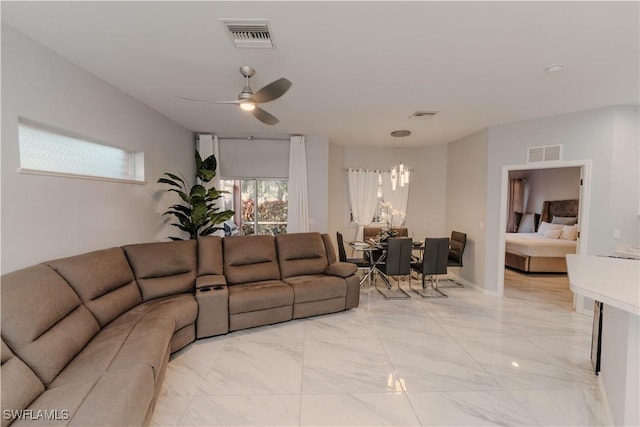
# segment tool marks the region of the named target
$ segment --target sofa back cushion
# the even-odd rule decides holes
[[[322,237],[326,252],[327,258],[328,263],[331,264],[336,263],[337,259],[334,246],[330,236],[326,233],[324,233],[320,236]]]
[[[142,299],[132,271],[122,249],[117,247],[66,258],[44,263],[52,268],[65,279],[73,289],[83,303],[96,318],[100,326],[103,327],[124,312],[141,303]]]
[[[318,274],[322,274],[328,265],[327,256],[324,241],[319,233],[295,233],[291,234],[283,234],[276,236],[279,263],[281,274],[283,279],[288,277],[304,275]]]
[[[197,242],[193,240],[186,241],[160,242],[130,245],[123,247],[141,291],[143,302],[156,298],[189,292],[195,292],[195,283],[197,268]]]
[[[253,236],[228,236],[223,239],[224,265],[224,273],[228,284],[236,284],[280,279],[280,273],[274,237],[266,235],[255,235]]]
[[[222,238],[218,236],[206,236],[200,238],[198,241],[198,276],[209,275],[223,275],[223,263]]]
[[[4,410],[21,410],[27,408],[44,390],[44,386],[32,370],[21,360],[13,354],[3,340],[1,344],[1,363],[0,374],[2,379],[1,386],[1,408]],[[5,416],[8,414],[3,413],[2,420],[2,427],[9,425],[12,420],[12,416]]]
[[[87,308],[83,305],[74,291],[64,279],[51,268],[41,264],[7,274],[2,277],[2,301],[1,306],[2,338],[15,354],[35,373],[46,387],[89,341],[99,330],[98,322]]]

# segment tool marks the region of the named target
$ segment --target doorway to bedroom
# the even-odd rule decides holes
[[[576,300],[569,288],[565,257],[567,253],[586,253],[587,224],[590,169],[589,161],[575,161],[504,166],[502,184],[498,295],[516,294],[523,298],[572,301],[574,310],[585,313],[584,302]]]

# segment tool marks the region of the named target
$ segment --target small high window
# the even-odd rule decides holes
[[[89,139],[24,119],[20,119],[18,125],[20,161],[20,171],[27,173],[37,173],[55,175],[61,175],[84,178],[118,180],[144,182],[144,154],[140,152],[132,152],[91,141]]]

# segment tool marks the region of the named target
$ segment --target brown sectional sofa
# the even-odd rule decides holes
[[[2,276],[2,345],[1,358],[3,426],[31,424],[46,425],[145,425],[149,423],[170,355],[195,340],[236,330],[353,308],[359,304],[359,285],[355,265],[337,262],[330,237],[316,232],[270,236],[206,237],[195,241],[149,243],[102,250],[40,264]]]

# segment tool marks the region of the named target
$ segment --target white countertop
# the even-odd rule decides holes
[[[640,261],[636,260],[586,255],[568,254],[566,258],[570,285],[571,290],[576,293],[640,316]]]

